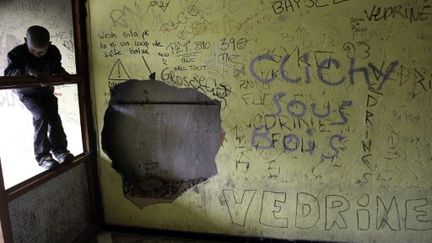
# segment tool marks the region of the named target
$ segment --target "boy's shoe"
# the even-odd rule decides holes
[[[54,168],[59,165],[58,161],[54,160],[51,155],[47,155],[43,157],[42,157],[40,161],[38,162],[39,166],[43,167],[44,169],[49,170]]]
[[[71,161],[74,159],[74,155],[69,152],[70,151],[66,151],[58,154],[55,154],[56,159],[57,159],[60,164]]]

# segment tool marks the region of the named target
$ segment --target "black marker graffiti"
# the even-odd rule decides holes
[[[400,199],[395,196],[383,198],[380,194],[373,197],[367,193],[356,197],[333,194],[317,196],[306,192],[298,192],[294,194],[289,194],[285,192],[271,191],[260,192],[262,197],[255,197],[257,190],[243,190],[224,189],[222,193],[227,208],[231,223],[238,226],[246,227],[247,220],[254,221],[271,228],[285,229],[291,227],[303,230],[317,228],[332,232],[341,230],[378,231],[386,230],[391,231],[428,231],[432,230],[432,224],[430,208],[431,204],[429,199],[424,197]],[[248,217],[251,210],[259,212],[257,218]],[[251,205],[259,205],[259,210],[252,210]],[[405,207],[401,208],[397,202],[403,202]],[[289,210],[294,205],[296,210]],[[261,199],[260,204],[254,202]]]

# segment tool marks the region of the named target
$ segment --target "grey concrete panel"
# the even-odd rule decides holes
[[[220,120],[218,125],[219,110],[217,106],[191,105],[116,105],[111,107],[116,110],[117,116],[110,121],[116,124],[116,128],[112,132],[111,141],[116,150],[112,152],[113,165],[121,174],[130,178],[141,178],[151,174],[171,180],[188,180],[203,177],[207,178],[213,176],[217,170],[214,161],[218,149],[220,138]]]
[[[110,105],[105,114],[104,127],[102,133],[102,148],[112,160],[112,166],[123,176],[124,195],[140,207],[153,203],[168,202],[173,200],[192,187],[217,174],[215,159],[221,143],[221,130],[220,104],[192,89],[178,89],[157,81],[129,81],[115,87],[110,101]]]

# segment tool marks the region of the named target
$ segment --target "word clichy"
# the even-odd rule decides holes
[[[398,61],[391,62],[387,68],[383,70],[383,67],[378,67],[372,63],[368,63],[368,67],[358,65],[355,58],[351,58],[347,75],[342,75],[334,79],[329,79],[326,74],[330,69],[337,70],[343,67],[341,63],[338,59],[331,57],[323,60],[318,63],[316,72],[319,80],[323,83],[329,86],[338,86],[343,84],[348,80],[353,86],[355,83],[356,75],[362,75],[368,86],[372,86],[372,82],[370,79],[370,70],[376,76],[377,80],[381,80],[376,90],[381,90],[390,78],[390,75],[394,73],[399,63]],[[264,83],[271,83],[276,80],[279,76],[285,81],[289,83],[294,83],[294,84],[302,82],[309,84],[312,82],[311,77],[311,71],[310,54],[307,53],[302,56],[300,56],[298,61],[304,64],[304,77],[292,77],[286,67],[286,66],[291,57],[288,55],[284,56],[279,62],[278,69],[266,70],[261,70],[257,68],[258,64],[269,62],[270,63],[276,63],[277,59],[274,55],[268,54],[258,56],[251,61],[249,67],[252,77],[259,82]]]

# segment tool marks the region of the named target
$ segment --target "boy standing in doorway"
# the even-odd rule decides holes
[[[19,97],[20,100],[32,114],[33,118],[34,134],[34,149],[35,157],[39,165],[46,169],[51,169],[64,162],[71,161],[74,157],[67,149],[67,142],[60,117],[58,113],[58,105],[57,98],[54,94],[54,87],[50,85],[35,87],[20,88],[15,91]],[[4,76],[32,76],[38,78],[48,77],[52,75],[56,75],[63,76],[68,74],[61,64],[61,54],[57,47],[51,44],[49,31],[43,27],[34,25],[28,28],[25,39],[25,43],[16,47],[8,53],[8,65],[4,72]],[[57,160],[53,159],[51,152],[52,152]]]

